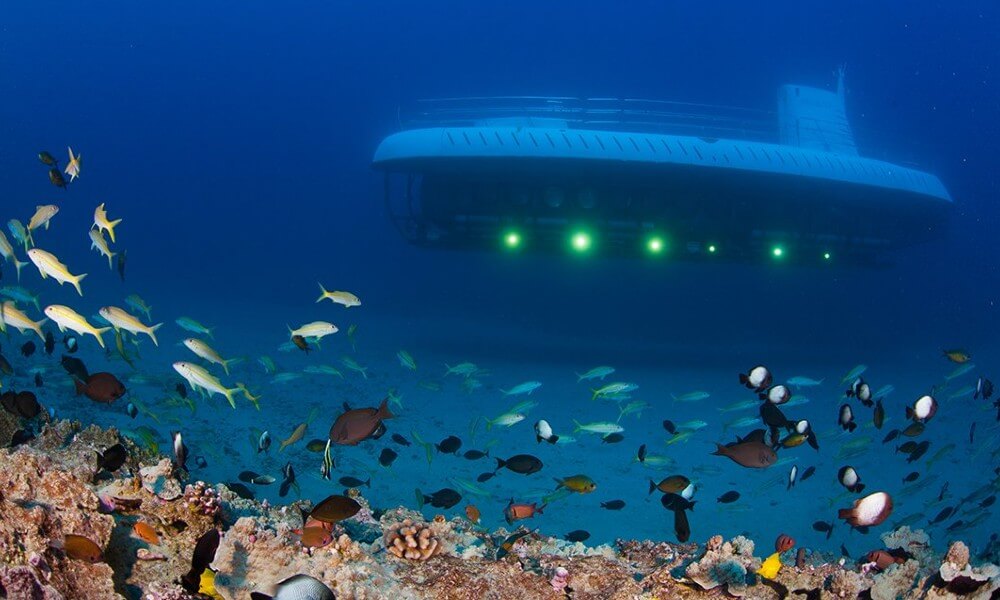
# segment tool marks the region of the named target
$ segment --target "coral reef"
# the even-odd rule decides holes
[[[882,546],[855,565],[784,543],[781,566],[771,579],[757,576],[763,559],[755,555],[755,542],[741,536],[728,541],[716,534],[703,545],[620,539],[614,545],[586,546],[525,529],[488,531],[463,518],[431,518],[403,507],[376,512],[356,489],[348,492],[362,507],[354,516],[334,524],[305,519],[313,506],[306,500],[279,507],[241,497],[225,486],[196,482],[183,487],[171,460],[154,456],[121,439],[117,432],[63,421],[44,424],[38,436],[0,454],[0,597],[41,599],[93,599],[193,600],[198,597],[179,586],[180,576],[190,570],[197,540],[219,528],[224,531],[213,559],[215,599],[244,600],[253,592],[273,593],[277,583],[296,573],[312,576],[328,585],[340,598],[371,600],[383,598],[468,600],[486,598],[605,600],[729,597],[762,600],[797,597],[890,600],[961,598],[985,599],[1000,595],[1000,567],[977,563],[964,543],[954,542],[945,555],[936,555],[925,532],[904,527],[881,536]],[[130,451],[125,465],[114,473],[98,470],[95,454],[120,442]],[[101,553],[92,563],[63,543],[69,533],[94,543]],[[979,559],[996,556],[995,543],[979,555]]]

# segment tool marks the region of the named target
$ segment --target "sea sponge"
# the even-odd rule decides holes
[[[387,551],[398,558],[403,558],[413,560],[427,560],[436,554],[440,549],[439,543],[428,523],[416,523],[410,519],[404,519],[401,523],[387,530],[384,534],[383,540]]]

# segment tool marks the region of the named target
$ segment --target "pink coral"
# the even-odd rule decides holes
[[[184,501],[192,511],[211,516],[215,516],[220,509],[220,504],[217,492],[202,481],[198,481],[193,485],[186,486],[184,493]]]
[[[552,588],[557,592],[562,592],[567,587],[568,583],[569,571],[563,567],[557,567],[553,576],[550,581]]]

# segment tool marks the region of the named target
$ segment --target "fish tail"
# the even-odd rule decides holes
[[[371,479],[370,475],[369,477],[364,483],[365,486],[370,488]]]
[[[383,420],[391,418],[395,416],[388,408],[388,398],[384,398],[382,401],[376,414],[379,418],[379,420]]]
[[[575,426],[574,433],[575,433],[579,432],[583,430],[583,425],[578,421],[574,418],[573,422]]]
[[[418,487],[415,490],[415,495],[418,505],[418,509],[422,509],[426,501],[426,498]]]
[[[25,261],[26,262],[18,261],[15,257],[14,261],[16,270],[17,280],[20,281],[21,269],[29,263]]]
[[[158,346],[158,342],[155,333],[161,326],[162,328],[163,323],[159,323],[149,328],[148,336],[153,340],[154,345]],[[228,370],[226,370],[226,374],[228,375]]]
[[[96,328],[94,334],[99,343],[102,348],[106,347],[102,335],[111,329],[111,327],[104,327],[102,328]]]
[[[116,253],[110,251],[107,257],[109,264],[109,269],[113,271],[113,257],[116,256]],[[93,245],[96,246],[96,244]]]
[[[73,381],[75,385],[75,391],[77,396],[82,395],[85,390],[85,386],[83,382],[79,379],[74,376]]]
[[[554,434],[552,435],[551,435],[547,441],[551,444],[554,444],[558,442],[559,436]]]
[[[584,380],[584,376],[580,375],[582,374],[576,373],[574,371],[574,376],[575,374],[578,378],[578,383]]]
[[[722,444],[716,443],[717,449],[713,452],[710,454],[720,456],[725,456],[725,448]]]
[[[321,295],[316,301],[317,303],[321,302],[324,298],[327,298],[329,293],[324,287],[321,282],[318,282],[319,287],[321,291]]]
[[[597,399],[597,398],[600,394],[600,389],[592,389],[592,401]]]
[[[234,393],[240,391],[240,388],[223,388],[223,394],[233,409],[236,409],[236,405],[233,396]]]
[[[115,243],[115,237],[114,228],[123,221],[121,218],[108,222],[108,227],[109,237],[112,243]]]
[[[78,293],[81,297],[83,296],[82,289],[79,283],[87,276],[87,272],[74,277],[70,280],[73,285]]]
[[[651,495],[653,492],[657,487],[656,483],[651,479],[649,481],[649,490],[648,495]]]
[[[486,423],[486,428],[484,428],[488,431],[490,431],[492,427],[494,421],[490,419],[485,419]]]
[[[497,466],[494,472],[495,473],[501,469],[506,465],[506,461],[498,457],[495,458],[495,459],[497,463]]]

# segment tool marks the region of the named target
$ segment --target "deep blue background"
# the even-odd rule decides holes
[[[304,321],[315,310],[316,280],[360,294],[365,306],[352,312],[389,364],[401,346],[423,356],[516,363],[497,385],[535,377],[531,362],[566,362],[565,373],[594,364],[712,366],[728,376],[758,361],[779,363],[780,372],[841,373],[856,363],[894,364],[899,397],[892,409],[898,426],[903,404],[952,368],[939,357],[943,346],[966,346],[983,369],[995,363],[1000,276],[996,244],[1000,103],[996,78],[1000,8],[994,1],[855,3],[654,2],[423,2],[155,3],[7,2],[0,10],[0,216],[27,221],[36,204],[59,203],[61,211],[38,243],[89,276],[83,300],[26,270],[25,284],[88,314],[135,291],[152,303],[157,322],[185,314],[219,327],[219,345],[225,355],[273,353],[288,324]],[[381,179],[368,164],[379,141],[397,128],[397,108],[417,98],[474,95],[543,95],[645,97],[773,109],[777,86],[787,82],[832,87],[838,65],[847,64],[847,106],[862,153],[914,162],[941,177],[958,204],[950,237],[903,253],[891,270],[805,269],[770,264],[740,267],[429,252],[405,246],[382,214]],[[95,253],[85,253],[86,227],[98,202],[107,202],[111,217],[124,217],[118,246],[129,249],[128,280],[123,286]],[[52,188],[34,154],[46,148],[63,161],[67,144],[83,154],[83,177],[67,191]],[[267,425],[278,440],[309,412],[299,396],[276,394],[286,422]],[[166,362],[181,357],[174,328],[151,370],[171,375]],[[943,411],[959,422],[945,430],[963,439],[968,426],[958,411]],[[832,410],[813,400],[824,430],[834,426]],[[711,384],[692,378],[670,382],[676,392]],[[411,415],[436,417],[434,407],[417,405]],[[696,405],[685,418],[718,417]],[[655,412],[646,424],[656,431],[663,415]],[[557,414],[565,428],[575,407]]]

